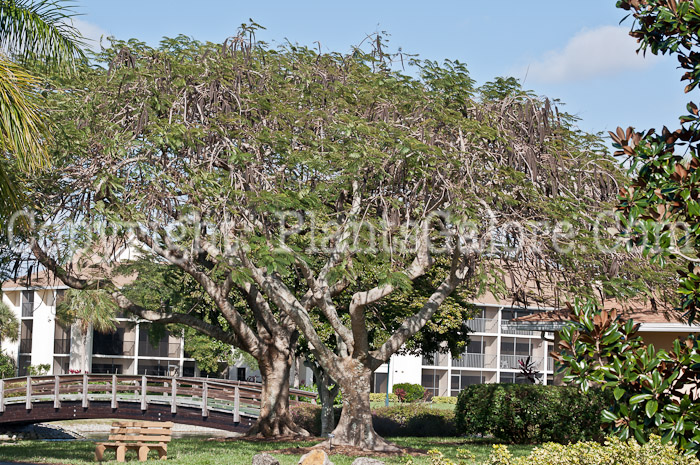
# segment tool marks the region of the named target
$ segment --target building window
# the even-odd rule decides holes
[[[461,372],[457,371],[453,371],[451,378],[451,389],[450,396],[458,396],[461,391],[468,386],[474,384],[484,384],[484,376],[479,373],[474,373],[465,371]]]
[[[374,372],[372,379],[372,388],[371,392],[378,393],[386,393],[388,388],[388,373],[380,373]]]
[[[29,368],[31,365],[31,355],[19,355],[18,360],[18,376],[27,376],[29,372]]]
[[[56,321],[55,327],[54,340],[54,354],[70,354],[71,330],[70,326],[65,327]]]
[[[154,347],[151,343],[149,336],[148,325],[140,324],[139,341],[139,356],[148,357],[175,358],[180,358],[180,346],[181,344],[179,338],[171,337],[167,331]]]
[[[177,376],[179,371],[179,364],[170,362],[166,360],[139,360],[138,370],[138,374],[143,375],[166,376]]]
[[[500,382],[503,383],[527,384],[530,384],[529,380],[524,376],[523,376],[518,373],[509,373],[501,372],[500,377]]]
[[[34,298],[35,294],[34,291],[28,290],[24,290],[26,291],[22,291],[22,301],[21,305],[22,309],[22,318],[29,318],[33,316],[34,308]]]
[[[124,337],[125,331],[125,327],[117,327],[114,332],[105,334],[93,330],[93,354],[98,355],[133,355],[133,342],[131,342],[129,347],[125,347]]]
[[[516,370],[520,368],[520,360],[525,361],[532,353],[532,348],[531,339],[504,337],[501,340],[501,369],[507,369]],[[537,364],[538,360],[530,359]]]
[[[483,336],[470,336],[470,341],[466,348],[465,352],[460,357],[452,359],[452,366],[460,368],[484,368],[484,349],[485,345]]]
[[[99,359],[94,359],[92,365],[91,372],[95,374],[123,374],[123,360],[108,359],[110,358],[105,359],[101,358]]]
[[[22,320],[21,323],[20,345],[19,352],[22,354],[31,354],[32,350],[33,321],[34,320],[29,319],[27,320]]]
[[[449,354],[444,353],[434,352],[434,353],[422,356],[422,364],[429,366],[442,366],[446,367],[448,364],[448,360]]]
[[[433,396],[440,396],[447,395],[447,370],[429,369],[423,369],[422,374],[421,383],[425,390]]]
[[[69,366],[70,358],[66,356],[58,356],[54,357],[53,368],[53,375],[68,374],[69,372]]]
[[[237,380],[240,381],[246,381],[246,367],[237,367]]]

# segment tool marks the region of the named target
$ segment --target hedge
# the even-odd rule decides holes
[[[373,402],[385,402],[387,394],[385,393],[370,393],[370,401]],[[389,401],[395,403],[399,401],[398,396],[395,395],[397,394],[389,393]]]
[[[433,403],[446,404],[456,404],[458,398],[454,396],[435,396],[431,399]]]
[[[654,436],[645,445],[639,445],[635,440],[623,441],[618,438],[610,438],[602,445],[596,442],[580,442],[569,445],[549,443],[534,449],[528,456],[513,458],[505,445],[495,445],[486,464],[491,465],[614,465],[700,465],[700,461],[695,457],[684,456],[673,444],[664,444],[658,436]]]
[[[432,408],[428,405],[420,404],[403,404],[395,406],[373,409],[373,424],[377,433],[383,436],[410,436],[417,437],[440,436],[454,436],[456,432],[454,411]],[[297,404],[290,407],[291,416],[297,424],[316,436],[320,436],[320,423],[321,407],[313,404]],[[341,408],[335,408],[336,423],[341,413]]]
[[[551,442],[564,443],[587,440],[601,440],[603,436],[601,420],[601,411],[607,406],[612,404],[612,397],[609,392],[592,389],[586,395],[573,387],[514,384],[483,384],[469,386],[460,393],[455,410],[455,421],[458,434],[465,435],[492,435],[496,438],[510,443],[525,444]]]

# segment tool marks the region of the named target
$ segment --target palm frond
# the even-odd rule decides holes
[[[4,303],[0,301],[0,342],[4,339],[14,342],[18,340],[19,336],[19,322],[12,310]]]
[[[72,9],[72,4],[56,0],[0,0],[0,47],[12,57],[21,60],[38,59],[59,69],[73,66],[79,59],[84,58],[84,53],[81,48],[84,44],[82,37],[76,28],[72,24],[71,19],[75,14]]]

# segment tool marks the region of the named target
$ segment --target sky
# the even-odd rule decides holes
[[[580,117],[579,128],[591,132],[614,130],[618,126],[632,126],[639,130],[666,125],[674,129],[691,96],[684,94],[676,58],[636,54],[637,43],[627,34],[632,24],[630,18],[619,24],[627,12],[615,8],[615,0],[588,0],[581,2],[554,0],[514,0],[484,1],[471,0],[433,1],[355,0],[351,1],[317,0],[276,1],[198,0],[77,0],[75,24],[96,48],[101,37],[136,38],[156,47],[162,37],[175,37],[181,33],[201,41],[221,42],[235,34],[238,27],[251,18],[266,29],[256,34],[258,38],[274,45],[288,41],[316,48],[319,41],[323,51],[347,52],[372,33],[388,33],[391,47],[428,59],[440,61],[447,59],[463,61],[479,85],[498,76],[515,76],[525,88],[563,103],[563,110]]]

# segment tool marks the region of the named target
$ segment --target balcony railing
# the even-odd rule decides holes
[[[139,348],[139,356],[144,357],[180,358],[180,353],[181,343],[179,342],[160,343],[157,347],[154,347],[147,342],[141,341]]]
[[[496,355],[492,354],[465,353],[458,358],[452,358],[452,367],[459,368],[495,368]]]
[[[474,318],[466,321],[466,325],[474,332],[478,332],[497,333],[497,320],[488,318]]]
[[[500,360],[500,365],[501,369],[511,369],[515,370],[520,369],[520,361],[527,362],[528,356],[526,355],[501,355]],[[535,369],[541,370],[543,361],[541,357],[530,357],[530,362],[534,364]]]
[[[547,357],[547,371],[553,372],[554,370],[554,361],[552,357]]]
[[[448,359],[448,354],[442,353],[433,353],[431,361],[430,357],[424,356],[422,358],[422,365],[431,366],[438,366],[445,367],[449,364],[447,363]]]
[[[505,326],[506,324],[511,323],[511,320],[502,319],[502,333],[504,334],[519,335],[532,335],[533,333],[532,331],[516,329],[509,328]]]
[[[106,341],[98,345],[93,345],[93,354],[96,355],[125,356],[134,356],[135,341]]]

